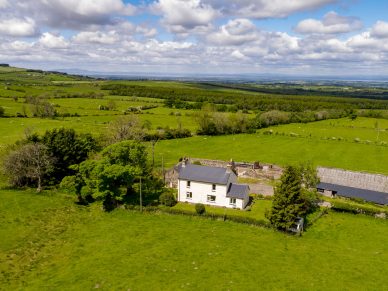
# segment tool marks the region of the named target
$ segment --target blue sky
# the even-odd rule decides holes
[[[143,1],[99,0],[0,0],[0,62],[9,63],[16,66],[47,69],[79,69],[104,72],[181,73],[227,73],[236,74],[245,73],[336,76],[341,75],[388,75],[388,1],[378,0],[240,0],[236,1],[214,0],[151,0]]]

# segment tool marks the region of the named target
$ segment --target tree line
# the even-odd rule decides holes
[[[204,103],[204,102],[216,104],[235,105],[238,110],[252,110],[267,111],[274,110],[294,112],[301,112],[306,110],[339,109],[388,109],[388,100],[377,100],[358,98],[319,96],[312,96],[290,95],[242,92],[240,91],[213,90],[208,88],[202,88],[197,84],[189,84],[189,86],[178,88],[172,88],[160,86],[147,86],[135,84],[118,84],[112,83],[110,84],[102,85],[100,89],[109,91],[109,95],[130,96],[139,96],[163,99],[169,99],[166,104],[178,104],[178,106],[194,106],[181,102],[193,102]]]

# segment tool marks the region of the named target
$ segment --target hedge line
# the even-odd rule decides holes
[[[210,213],[205,213],[201,215],[191,211],[166,207],[151,206],[143,207],[143,211],[148,212],[161,212],[169,214],[177,215],[192,216],[208,218],[214,220],[232,221],[235,222],[245,224],[262,227],[269,228],[271,227],[270,223],[264,220],[261,220],[248,217],[222,214]],[[136,210],[140,210],[139,206],[128,205],[125,209]]]
[[[331,209],[338,212],[343,212],[355,214],[363,214],[367,215],[374,216],[378,214],[385,213],[388,217],[388,209],[379,208],[371,206],[365,205],[353,205],[345,202],[337,201],[331,201],[332,206]]]

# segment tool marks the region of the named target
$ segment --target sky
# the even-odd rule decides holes
[[[236,1],[216,0],[7,0],[0,0],[0,62],[22,67],[50,70],[67,70],[76,69],[107,73],[214,74],[243,74],[247,73],[325,76],[350,76],[355,75],[388,76],[388,0],[240,0]]]

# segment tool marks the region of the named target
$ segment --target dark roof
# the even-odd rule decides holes
[[[226,197],[233,198],[244,199],[248,196],[249,186],[244,184],[235,184],[231,183],[229,186],[228,193],[227,191]]]
[[[350,198],[360,198],[365,200],[366,201],[372,202],[383,205],[388,204],[388,193],[374,191],[357,188],[350,187],[322,182],[317,185],[317,188],[326,190],[335,191],[337,192],[337,195]]]
[[[201,182],[216,184],[226,185],[230,177],[231,173],[227,172],[227,169],[219,167],[212,167],[189,164],[185,165],[187,166],[182,166],[179,172],[179,179],[183,180],[187,180]]]

